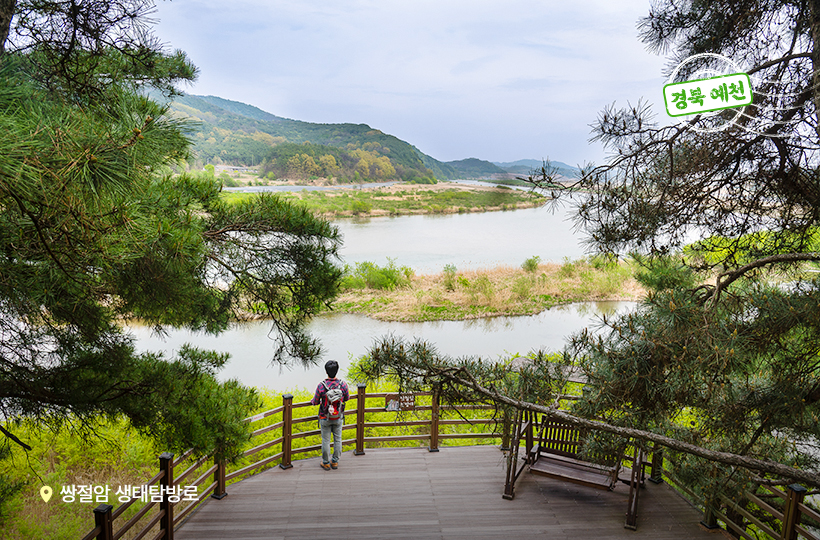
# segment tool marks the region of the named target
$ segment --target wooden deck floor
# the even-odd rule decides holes
[[[594,538],[598,540],[649,538],[656,540],[724,539],[720,532],[709,532],[698,525],[700,514],[667,486],[650,484],[642,494],[637,532],[623,529],[628,493],[627,485],[620,485],[611,493],[524,473],[519,480],[514,501],[502,500],[504,480],[503,454],[494,446],[473,447],[443,447],[439,453],[430,453],[424,448],[368,449],[363,457],[345,451],[338,470],[322,471],[317,458],[295,461],[292,470],[272,469],[228,487],[227,498],[209,501],[175,532],[176,540],[311,539],[432,539],[473,540],[494,539],[517,540],[549,538],[553,540]]]

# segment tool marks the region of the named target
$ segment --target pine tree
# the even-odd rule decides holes
[[[167,114],[167,108],[145,97],[147,85],[173,94],[176,84],[192,79],[196,71],[181,52],[165,53],[145,25],[151,2],[4,2],[0,2],[0,46],[0,238],[0,408],[7,423],[0,428],[9,440],[26,446],[14,436],[14,422],[35,421],[54,426],[70,423],[88,427],[101,415],[128,417],[134,426],[156,437],[168,449],[194,448],[199,454],[218,448],[226,457],[237,455],[249,432],[242,420],[259,402],[255,392],[232,381],[218,382],[216,375],[226,356],[185,346],[174,358],[138,352],[119,322],[135,317],[157,327],[167,325],[220,333],[230,322],[251,312],[269,315],[279,338],[270,360],[312,362],[321,351],[317,342],[303,331],[303,324],[336,294],[340,271],[335,262],[340,240],[337,229],[276,197],[261,196],[232,207],[219,200],[221,185],[210,175],[172,175],[172,167],[188,156],[188,126]]]
[[[601,339],[585,333],[572,341],[573,350],[593,384],[576,411],[585,417],[603,417],[618,425],[642,427],[715,450],[776,461],[816,473],[819,465],[814,445],[820,435],[819,284],[813,271],[819,258],[817,239],[820,204],[818,117],[820,54],[820,6],[815,2],[668,2],[657,4],[639,26],[650,49],[670,53],[669,76],[678,65],[677,79],[702,78],[698,73],[726,73],[724,56],[750,75],[755,86],[752,106],[688,118],[685,122],[658,128],[647,105],[603,110],[594,129],[594,137],[612,151],[606,165],[589,169],[571,190],[580,193],[577,218],[601,253],[639,254],[647,269],[642,279],[653,290],[637,312],[609,322],[610,332]],[[706,492],[730,478],[751,480],[751,476],[726,467],[714,472],[713,463],[682,457],[680,471]],[[533,184],[567,192],[546,173],[532,177]]]

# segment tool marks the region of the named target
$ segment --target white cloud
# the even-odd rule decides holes
[[[573,163],[601,157],[601,148],[587,145],[590,124],[605,104],[648,97],[655,101],[661,90],[663,59],[647,53],[637,38],[636,21],[649,10],[647,1],[617,2],[589,1],[576,3],[517,1],[314,1],[305,2],[240,0],[228,3],[211,0],[177,0],[158,4],[158,35],[172,47],[184,49],[201,69],[201,78],[189,91],[250,103],[276,115],[308,121],[365,123],[401,138],[442,161],[473,156],[496,161],[546,157]]]

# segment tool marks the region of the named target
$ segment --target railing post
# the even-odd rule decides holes
[[[706,498],[704,502],[704,511],[703,518],[700,524],[709,529],[716,529],[720,527],[717,521],[717,519],[713,511],[714,504],[718,499],[717,494],[713,493]],[[717,472],[716,466],[713,467],[710,474],[712,489],[715,489],[715,479]]]
[[[508,451],[511,449],[512,429],[512,421],[510,415],[510,411],[505,408],[502,414],[502,438],[501,451]]]
[[[719,528],[716,517],[712,511],[712,503],[711,499],[706,501],[705,505],[706,504],[702,520],[700,523],[703,526],[708,529],[714,529]]]
[[[507,454],[507,466],[505,488],[502,498],[509,500],[513,499],[515,494],[514,489],[517,476],[518,462],[518,455],[520,443],[521,431],[521,424],[525,419],[524,412],[517,408],[514,427],[515,431],[511,448]]]
[[[283,469],[288,469],[292,467],[291,457],[292,443],[292,405],[293,395],[289,394],[282,395],[283,401],[283,423],[282,460],[279,466]]]
[[[714,498],[710,496],[711,497],[707,498],[704,504],[704,512],[703,517],[700,523],[703,526],[708,529],[716,529],[721,526],[717,523],[717,519],[713,511]]]
[[[100,533],[97,534],[96,540],[113,540],[114,536],[113,531],[112,505],[105,504],[101,504],[94,509],[95,527],[100,527]]]
[[[534,425],[537,419],[537,415],[531,411],[525,411],[524,422],[525,420],[527,428],[524,434],[525,438],[526,460],[529,464],[534,444]]]
[[[173,540],[174,534],[173,504],[170,500],[170,496],[174,493],[173,466],[173,460],[174,454],[169,452],[165,452],[159,456],[160,468],[164,474],[160,480],[160,485],[162,492],[160,506],[160,511],[163,515],[160,519],[160,530],[164,532],[162,538],[165,540]]]
[[[430,429],[430,445],[428,449],[431,452],[438,452],[439,450],[438,446],[439,424],[439,391],[438,387],[434,387],[433,391],[432,400],[431,422]]]
[[[217,452],[215,455],[215,464],[217,468],[214,472],[214,481],[216,484],[210,497],[220,500],[227,496],[226,487],[226,460]]]
[[[655,444],[652,457],[651,466],[651,471],[649,479],[652,483],[659,484],[663,482],[663,447],[657,444]]]
[[[637,530],[637,516],[640,491],[643,484],[644,470],[643,471],[645,457],[643,448],[636,444],[634,450],[630,480],[629,496],[626,517],[624,527],[631,530]]]
[[[798,505],[802,503],[806,492],[806,488],[797,484],[788,485],[788,497],[785,503],[781,540],[797,540],[797,532],[796,527],[799,523],[801,514],[799,510]]]
[[[366,383],[357,383],[357,403],[356,426],[356,448],[353,455],[364,455],[365,416],[366,392]]]

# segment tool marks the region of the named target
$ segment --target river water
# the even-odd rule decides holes
[[[408,266],[421,273],[440,273],[446,265],[451,264],[462,270],[495,267],[500,265],[519,266],[528,258],[538,256],[545,262],[562,262],[565,258],[577,259],[586,255],[583,237],[575,228],[570,218],[571,206],[561,204],[513,211],[343,219],[334,223],[343,235],[344,243],[340,253],[345,263],[352,264],[369,261],[383,266],[390,257],[400,266]],[[225,189],[237,191],[292,191],[298,189],[319,190],[338,189],[324,186],[262,186]],[[365,184],[360,188],[367,189],[390,184]],[[462,183],[488,185],[482,182],[465,181]]]
[[[310,333],[321,340],[325,353],[322,362],[331,359],[338,360],[343,377],[352,360],[365,354],[377,339],[388,335],[401,336],[410,340],[421,338],[435,345],[439,352],[452,357],[471,356],[493,359],[516,353],[524,354],[539,349],[557,352],[563,348],[567,336],[585,327],[595,327],[603,314],[621,313],[633,308],[634,302],[595,302],[560,306],[532,316],[500,317],[462,321],[442,321],[415,323],[383,322],[359,315],[343,314],[328,314],[317,317],[309,325]],[[236,379],[246,385],[283,391],[298,388],[313,388],[324,375],[322,366],[281,368],[270,363],[274,344],[270,322],[256,321],[238,324],[219,336],[170,329],[165,336],[156,335],[148,326],[132,326],[128,328],[135,337],[138,349],[144,351],[161,351],[170,355],[186,342],[198,347],[230,353],[232,358],[219,375],[221,379]]]
[[[560,262],[566,258],[577,259],[585,255],[581,234],[577,234],[568,218],[568,208],[552,213],[547,207],[516,211],[346,220],[335,222],[345,239],[341,254],[345,263],[368,261],[384,265],[388,256],[397,264],[410,267],[419,273],[440,272],[448,263],[462,270],[504,265],[519,266],[527,258],[538,255],[544,261]],[[534,316],[492,318],[475,320],[414,323],[380,322],[363,316],[331,313],[315,318],[309,326],[310,332],[321,341],[326,352],[322,360],[333,359],[340,363],[343,375],[352,360],[364,354],[377,338],[391,334],[412,339],[418,337],[435,344],[441,353],[454,357],[472,355],[493,359],[506,355],[540,349],[560,351],[569,335],[595,323],[601,315],[631,309],[633,303],[586,303],[558,307]],[[217,337],[171,329],[163,336],[154,334],[149,327],[129,326],[140,351],[162,351],[170,356],[184,343],[229,353],[232,359],[220,373],[222,379],[237,379],[247,385],[283,391],[299,388],[313,388],[324,372],[320,366],[307,369],[300,367],[281,368],[270,364],[274,345],[270,322],[259,321],[238,324]]]
[[[440,273],[446,264],[453,264],[460,270],[495,267],[500,265],[519,266],[529,257],[538,256],[545,262],[562,262],[565,258],[578,259],[586,255],[582,234],[578,234],[569,218],[569,208],[560,208],[554,212],[548,207],[510,211],[457,214],[401,216],[392,218],[349,219],[336,222],[345,239],[341,254],[347,264],[369,261],[384,265],[387,257],[394,258],[397,265],[408,266],[421,273]]]

